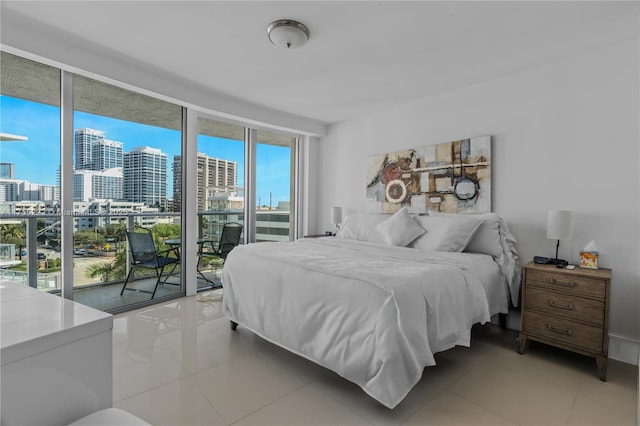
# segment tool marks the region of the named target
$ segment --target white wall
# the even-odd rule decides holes
[[[576,263],[580,248],[590,240],[595,240],[599,249],[601,266],[613,269],[610,317],[610,357],[636,364],[640,326],[638,296],[640,287],[639,206],[639,92],[638,39],[625,42],[446,94],[335,124],[329,127],[328,135],[320,140],[320,156],[318,205],[320,209],[317,230],[331,229],[329,210],[332,205],[343,205],[344,215],[365,210],[365,164],[369,155],[487,134],[493,135],[493,210],[507,219],[519,243],[519,251],[524,262],[530,261],[534,255],[555,256],[555,241],[546,239],[546,215],[548,209],[566,209],[574,211],[574,240],[561,242],[559,256]]]

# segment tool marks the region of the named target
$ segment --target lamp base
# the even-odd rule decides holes
[[[549,259],[549,264],[553,264],[557,267],[559,268],[563,268],[567,266],[568,264],[569,263],[565,260],[563,259],[551,258],[553,259]]]

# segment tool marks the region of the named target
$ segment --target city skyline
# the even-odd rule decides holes
[[[0,144],[0,162],[15,164],[15,179],[26,180],[33,184],[56,185],[56,176],[60,161],[60,109],[56,107],[1,95],[0,102],[2,132],[26,136],[29,140],[12,142],[4,141]],[[173,130],[75,111],[74,116],[74,134],[77,129],[86,128],[105,132],[105,140],[123,143],[123,152],[128,152],[137,147],[144,146],[159,149],[167,155],[168,164],[172,163],[174,156],[181,154],[181,131]],[[274,207],[281,201],[288,202],[290,197],[290,148],[260,144],[257,148],[257,197],[264,206],[272,195]],[[238,162],[238,187],[244,187],[244,146],[242,141],[236,141],[210,136],[198,135],[198,151],[213,157]],[[173,174],[169,165],[166,189],[166,197],[170,199],[173,195]]]

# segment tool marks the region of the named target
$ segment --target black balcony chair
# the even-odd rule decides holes
[[[198,257],[198,274],[206,281],[215,285],[215,283],[204,275],[200,268],[200,263],[203,258],[219,258],[224,261],[233,248],[239,245],[243,227],[243,225],[235,222],[228,222],[223,225],[222,232],[219,241],[207,240],[203,241],[199,244]],[[208,250],[205,250],[206,245],[210,246]]]
[[[131,255],[131,261],[129,271],[121,291],[122,295],[135,269],[141,267],[148,269],[154,269],[157,277],[156,283],[151,298],[152,300],[157,290],[159,284],[164,284],[169,277],[180,263],[179,247],[178,246],[157,252],[151,230],[141,227],[127,229],[126,233]],[[170,270],[166,275],[163,281],[161,281],[166,267],[170,266]]]

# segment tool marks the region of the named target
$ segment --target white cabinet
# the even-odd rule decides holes
[[[26,286],[7,281],[0,281],[0,382],[1,388],[0,425],[24,425],[29,424],[64,425],[98,410],[112,407],[113,370],[112,351],[113,316],[91,308]]]

